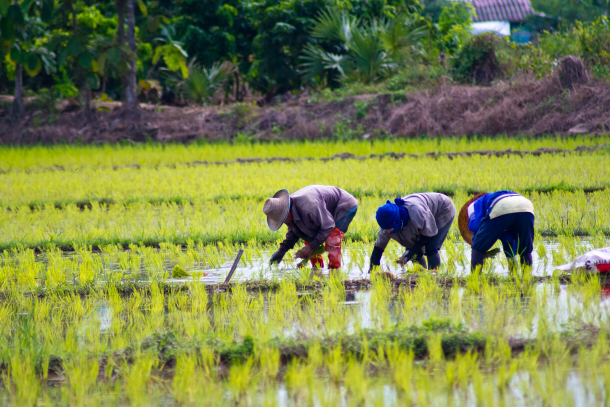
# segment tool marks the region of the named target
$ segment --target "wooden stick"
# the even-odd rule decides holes
[[[230,282],[231,279],[243,254],[244,250],[242,249],[240,249],[234,262],[224,282],[225,284]]]

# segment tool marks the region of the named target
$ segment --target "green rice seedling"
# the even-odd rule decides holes
[[[64,389],[69,404],[83,407],[90,398],[90,391],[94,388],[97,381],[99,370],[99,364],[96,359],[83,357],[82,356],[65,361],[62,365],[68,384]]]
[[[294,361],[289,363],[286,369],[285,381],[287,389],[294,403],[298,405],[303,402],[309,405],[314,401],[312,397],[313,395],[313,372],[308,364],[298,361]]]
[[[256,378],[252,371],[254,360],[251,356],[243,363],[237,364],[232,366],[228,374],[227,385],[230,392],[232,400],[237,403],[248,402],[247,390],[252,386],[254,386]]]
[[[40,389],[40,385],[36,375],[34,363],[30,354],[21,355],[15,354],[10,358],[10,362],[8,369],[3,374],[3,381],[5,386],[10,392],[15,406],[34,406],[37,401]]]
[[[175,265],[172,270],[172,278],[178,278],[189,277],[191,276],[184,268],[179,265]]]
[[[386,348],[386,352],[392,380],[397,389],[404,398],[407,403],[411,400],[412,387],[413,367],[414,354],[413,350],[403,351],[397,343],[389,343]]]
[[[196,397],[198,392],[198,387],[203,384],[201,381],[202,376],[199,370],[196,356],[188,355],[181,355],[177,358],[172,385],[172,394],[175,400],[181,405],[193,404],[197,401]]]
[[[247,164],[238,166],[175,166],[112,169],[87,165],[81,171],[53,172],[37,167],[0,174],[4,185],[16,185],[15,189],[0,188],[3,204],[11,210],[1,211],[0,266],[0,370],[10,386],[0,390],[1,404],[18,404],[18,377],[30,377],[22,383],[37,383],[35,404],[134,404],[199,404],[378,405],[532,405],[605,404],[607,376],[608,336],[603,277],[574,274],[566,280],[557,273],[542,282],[537,279],[551,262],[568,261],[589,248],[607,245],[607,226],[610,222],[609,191],[583,192],[582,188],[607,188],[607,152],[585,153],[581,156],[505,157],[403,158],[398,172],[382,160]],[[261,202],[280,186],[292,191],[313,182],[339,185],[358,196],[359,212],[349,230],[343,272],[351,271],[349,278],[364,270],[378,227],[372,213],[388,198],[417,191],[446,188],[457,206],[468,198],[468,191],[507,188],[530,195],[536,209],[536,250],[542,266],[532,271],[516,266],[511,275],[498,275],[495,270],[510,268],[503,255],[487,262],[483,270],[470,274],[466,247],[453,225],[443,249],[443,266],[437,275],[407,266],[412,288],[404,279],[392,282],[373,274],[370,291],[353,294],[346,272],[310,279],[283,271],[296,263],[289,253],[281,267],[270,269],[265,264],[284,234],[269,231],[260,212]],[[260,270],[259,293],[251,281],[212,291],[199,278],[207,267],[224,268],[240,247],[245,249],[242,264]],[[82,382],[49,385],[62,367],[54,361],[61,359],[67,376],[105,360],[99,376]],[[392,242],[384,254],[382,269],[402,273],[392,262],[404,249]],[[242,355],[245,334],[254,338],[255,350],[250,359],[224,358],[232,348]],[[454,340],[464,346],[485,343],[484,352],[466,351],[444,358]],[[165,282],[175,264],[194,273],[183,283]],[[75,201],[112,196],[113,204],[94,203],[84,211]],[[30,373],[13,375],[12,360],[29,360]],[[284,369],[281,356],[294,351],[300,359]],[[299,171],[307,166],[306,176],[292,179],[270,175]],[[565,390],[575,383],[587,394],[586,400]],[[400,142],[407,152],[428,144]],[[215,151],[228,156],[236,152],[226,145]],[[496,180],[499,166],[511,185]],[[159,162],[171,163],[171,158],[156,150]],[[464,148],[487,145],[487,140],[478,144],[452,144]],[[429,319],[448,319],[448,325],[431,323]],[[114,160],[107,152],[98,156],[107,162]],[[422,168],[433,175],[422,179]],[[424,360],[415,362],[414,349]],[[301,293],[304,285],[316,288]],[[514,347],[523,340],[525,350]],[[590,240],[575,236],[589,233]]]
[[[218,358],[213,349],[206,346],[202,346],[199,353],[198,358],[199,364],[201,367],[203,375],[209,380],[213,380],[216,376],[216,370],[218,366],[219,362]]]
[[[371,390],[372,382],[366,371],[366,365],[354,358],[350,358],[347,362],[347,368],[345,374],[344,386],[345,386],[351,405],[360,406],[364,406]]]
[[[486,150],[504,150],[508,149],[531,151],[543,147],[551,147],[571,150],[581,146],[596,146],[608,143],[608,136],[590,137],[558,137],[551,136],[538,138],[524,137],[512,137],[468,138],[464,137],[446,138],[424,138],[412,139],[396,138],[368,140],[366,142],[355,140],[338,141],[334,140],[321,140],[305,143],[284,142],[271,144],[267,143],[244,144],[206,143],[185,145],[181,144],[148,144],[115,146],[111,145],[84,145],[36,146],[20,147],[8,146],[2,147],[3,164],[2,169],[24,170],[28,169],[32,172],[48,170],[58,162],[68,169],[135,164],[142,166],[171,165],[198,160],[232,160],[236,158],[253,157],[265,158],[274,157],[328,157],[338,153],[348,152],[358,155],[403,151],[409,153],[448,152]]]
[[[330,407],[340,405],[344,402],[344,398],[343,394],[334,387],[330,386],[319,386],[316,390],[316,397],[322,407]]]
[[[392,323],[389,311],[389,302],[394,298],[392,281],[377,274],[373,276],[372,284],[371,303],[371,313],[375,316],[374,320],[376,328],[383,329],[387,329]]]
[[[337,344],[326,354],[324,360],[324,364],[330,376],[331,381],[336,385],[341,383],[346,368],[341,345]]]
[[[123,363],[121,367],[121,372],[124,382],[124,391],[126,398],[131,405],[143,405],[146,400],[146,394],[151,377],[152,368],[155,362],[155,359],[153,355],[144,353],[135,356],[132,364]]]
[[[279,349],[266,346],[255,350],[255,354],[258,358],[258,364],[260,373],[264,382],[274,382],[277,378],[280,366],[280,354]]]

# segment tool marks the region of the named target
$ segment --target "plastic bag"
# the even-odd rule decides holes
[[[578,270],[587,272],[592,274],[610,272],[610,247],[608,247],[590,251],[578,257],[570,263],[557,267],[557,269],[564,271],[571,271]]]

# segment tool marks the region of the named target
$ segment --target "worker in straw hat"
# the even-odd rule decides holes
[[[482,266],[489,250],[493,247],[497,240],[501,241],[506,257],[511,260],[518,255],[522,265],[532,265],[532,257],[534,234],[534,210],[532,202],[523,196],[509,191],[498,191],[493,193],[481,193],[467,201],[461,209],[458,218],[458,224],[461,235],[468,244],[472,246],[471,263],[472,270]]]
[[[443,194],[431,192],[429,193],[418,193],[395,199],[394,204],[389,201],[378,209],[376,213],[376,220],[380,227],[370,260],[371,267],[380,265],[382,255],[389,241],[393,239],[407,249],[397,263],[404,264],[413,259],[424,267],[432,270],[438,268],[441,262],[439,251],[446,238],[456,213],[456,209],[450,198]],[[428,263],[424,258],[425,253]]]
[[[305,259],[310,258],[313,268],[320,268],[324,266],[320,252],[328,251],[329,269],[335,269],[341,267],[341,241],[357,211],[358,201],[346,191],[333,186],[311,185],[297,191],[291,195],[284,189],[279,191],[265,202],[263,209],[270,229],[276,231],[285,223],[288,229],[286,237],[277,250],[270,258],[270,263],[280,263],[286,252],[292,249],[301,238],[306,245],[295,253],[295,257]]]

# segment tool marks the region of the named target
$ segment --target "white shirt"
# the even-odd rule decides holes
[[[520,195],[503,198],[495,204],[490,213],[489,218],[492,219],[503,215],[515,213],[530,213],[534,214],[534,208],[532,202],[528,199]]]

